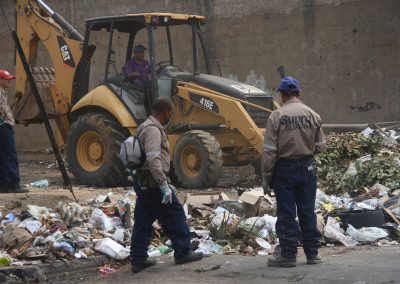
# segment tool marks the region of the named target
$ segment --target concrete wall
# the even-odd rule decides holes
[[[92,1],[72,0],[68,1],[48,0],[48,4],[73,23],[79,30],[83,31],[82,19],[99,16],[151,11],[203,14],[207,16],[206,34],[212,57],[219,59],[225,76],[235,76],[241,81],[246,81],[252,70],[258,77],[263,76],[269,88],[275,87],[279,81],[279,76],[276,70],[279,65],[285,65],[287,73],[301,79],[304,101],[319,112],[326,123],[359,123],[377,121],[400,120],[400,67],[400,0],[191,0],[135,0],[98,0],[94,6]],[[30,127],[26,128],[17,127],[17,140],[19,148],[44,148],[48,140],[38,127]],[[1,40],[0,45],[0,66],[13,70],[13,46],[10,40]],[[2,0],[13,26],[14,0]],[[9,39],[2,15],[0,21],[0,36],[4,39]]]

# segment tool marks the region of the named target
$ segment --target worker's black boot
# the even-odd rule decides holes
[[[308,258],[307,256],[307,264],[311,264],[309,265],[315,264],[319,264],[323,262],[321,258],[317,255],[316,256]]]
[[[132,262],[131,267],[131,269],[133,273],[137,273],[148,267],[150,267],[156,265],[156,260],[150,259],[145,259],[147,260],[141,263],[133,264]]]
[[[273,256],[269,258],[268,259],[267,265],[269,266],[278,267],[295,267],[296,265],[296,257],[292,258],[289,258],[282,256],[282,251],[280,246],[276,246]]]
[[[175,258],[175,264],[182,264],[190,262],[198,261],[202,259],[204,255],[202,253],[198,252],[199,253],[192,252],[188,253],[188,254],[181,258]]]
[[[30,191],[27,189],[23,188],[18,184],[20,183],[16,183],[9,185],[7,188],[7,192],[10,193],[27,193]]]

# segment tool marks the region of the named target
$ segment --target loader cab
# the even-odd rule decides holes
[[[153,100],[158,97],[172,97],[177,80],[184,79],[202,73],[210,74],[210,67],[208,53],[201,28],[205,18],[201,16],[159,13],[150,13],[148,14],[138,14],[90,19],[86,21],[86,31],[83,49],[83,56],[78,96],[74,99],[75,103],[88,92],[99,84],[105,85],[121,98],[136,120],[140,122],[147,118],[150,112],[150,106]],[[148,60],[151,83],[147,86],[127,80],[124,71],[124,66],[132,57],[134,45],[141,44],[147,46],[146,60]],[[174,54],[180,54],[179,58],[174,57]],[[93,44],[97,50],[93,53]]]

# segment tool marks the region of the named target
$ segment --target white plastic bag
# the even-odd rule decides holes
[[[374,227],[364,227],[358,230],[353,227],[353,226],[349,224],[347,229],[347,233],[355,240],[361,242],[373,242],[379,239],[384,238],[388,236],[388,232],[385,230],[380,228]]]
[[[264,229],[268,230],[268,232],[275,232],[275,226],[277,219],[277,217],[274,217],[267,214],[263,215],[265,216],[259,217],[251,217],[247,219],[246,218],[245,224],[246,224],[250,226],[256,225],[254,226],[260,227]]]
[[[118,242],[123,243],[125,234],[125,229],[117,229],[112,236],[113,239]]]
[[[256,238],[255,240],[259,246],[263,248],[264,249],[268,250],[271,249],[271,246],[268,241],[265,240],[261,238]]]
[[[338,241],[343,244],[347,247],[351,247],[356,245],[359,243],[358,242],[354,240],[349,236],[344,235],[340,230],[340,223],[335,220],[334,218],[330,217],[328,217],[327,223],[324,229],[323,235],[328,238],[331,239]]]
[[[225,209],[221,207],[217,207],[214,211],[215,214],[216,212],[216,216],[212,219],[212,224],[218,227],[220,227],[223,221],[227,221],[228,225],[229,224],[234,220],[240,218],[234,214],[230,213]],[[228,218],[229,216],[229,220]]]
[[[122,246],[110,238],[104,238],[96,243],[95,248],[95,250],[105,254],[114,259],[121,260],[122,260],[128,257],[130,253],[128,249]]]
[[[95,208],[92,213],[91,217],[89,221],[94,227],[102,231],[108,232],[112,230],[113,230],[114,227],[111,218],[108,217],[104,212],[97,208]]]

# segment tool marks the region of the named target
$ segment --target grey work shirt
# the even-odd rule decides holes
[[[157,119],[151,116],[137,128],[137,132],[141,131],[139,139],[143,146],[144,150],[146,154],[146,160],[142,168],[144,170],[149,170],[153,178],[158,185],[160,185],[167,181],[167,175],[170,169],[170,164],[169,143],[167,135],[163,127]]]
[[[0,88],[0,125],[4,123],[9,124],[7,125],[13,126],[15,123],[14,117],[12,113],[11,109],[8,104],[7,99],[7,94],[4,89]]]
[[[302,103],[298,98],[293,98],[285,103],[281,108],[272,112],[267,122],[264,143],[263,170],[267,174],[272,174],[274,168],[276,163],[279,158],[290,158],[307,156],[311,156],[324,150],[326,146],[325,137],[322,128],[322,124],[320,116],[310,108]]]

